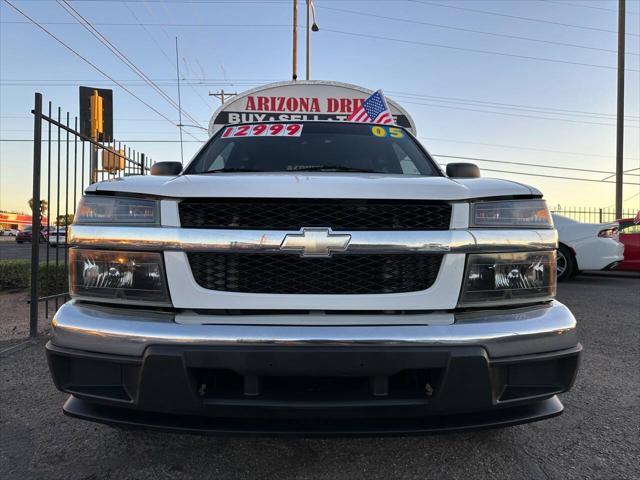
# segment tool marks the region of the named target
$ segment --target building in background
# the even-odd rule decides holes
[[[0,211],[0,229],[15,229],[22,230],[28,225],[32,225],[32,216],[30,215],[10,212]],[[45,215],[42,218],[42,226],[48,226],[48,219]]]

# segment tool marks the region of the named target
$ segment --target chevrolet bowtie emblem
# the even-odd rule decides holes
[[[295,251],[300,252],[301,256],[308,257],[330,257],[333,252],[341,251],[345,251],[351,239],[351,235],[347,234],[333,234],[330,228],[302,228],[301,233],[291,234],[287,234],[284,238],[280,246],[280,250],[285,251]]]

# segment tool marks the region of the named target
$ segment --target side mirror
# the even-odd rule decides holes
[[[480,170],[478,166],[472,163],[448,163],[446,169],[446,173],[448,177],[455,178],[480,178]]]
[[[182,163],[175,161],[165,161],[156,163],[151,167],[151,175],[164,176],[174,176],[180,174],[182,171]]]

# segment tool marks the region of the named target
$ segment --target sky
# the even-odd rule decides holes
[[[315,0],[319,32],[312,34],[311,79],[341,81],[383,91],[407,109],[416,122],[419,139],[439,162],[457,161],[447,156],[475,157],[485,176],[516,180],[539,188],[551,206],[613,208],[615,201],[614,184],[580,179],[601,180],[611,174],[587,171],[615,172],[616,126],[617,0],[385,0]],[[82,27],[58,2],[51,0],[9,1],[147,103],[147,106],[116,85],[0,0],[0,210],[26,211],[31,193],[33,119],[30,114],[36,90],[73,117],[78,113],[78,85],[114,88],[114,136],[157,161],[180,159],[177,108],[146,85],[126,65]],[[175,40],[178,36],[182,107],[203,128],[220,102],[208,93],[222,89],[238,92],[270,82],[291,79],[292,0],[133,0],[125,2],[101,0],[68,0],[70,4],[172,99],[177,100]],[[625,162],[624,208],[640,210],[640,0],[628,0],[626,29]],[[191,158],[206,137],[206,131],[189,126],[185,129],[184,158]],[[301,29],[299,79],[304,76],[304,0],[299,4]]]

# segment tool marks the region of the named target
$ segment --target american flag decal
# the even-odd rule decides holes
[[[381,90],[378,90],[366,99],[361,106],[357,109],[348,117],[347,121],[366,123],[387,124],[392,124],[394,121]]]

